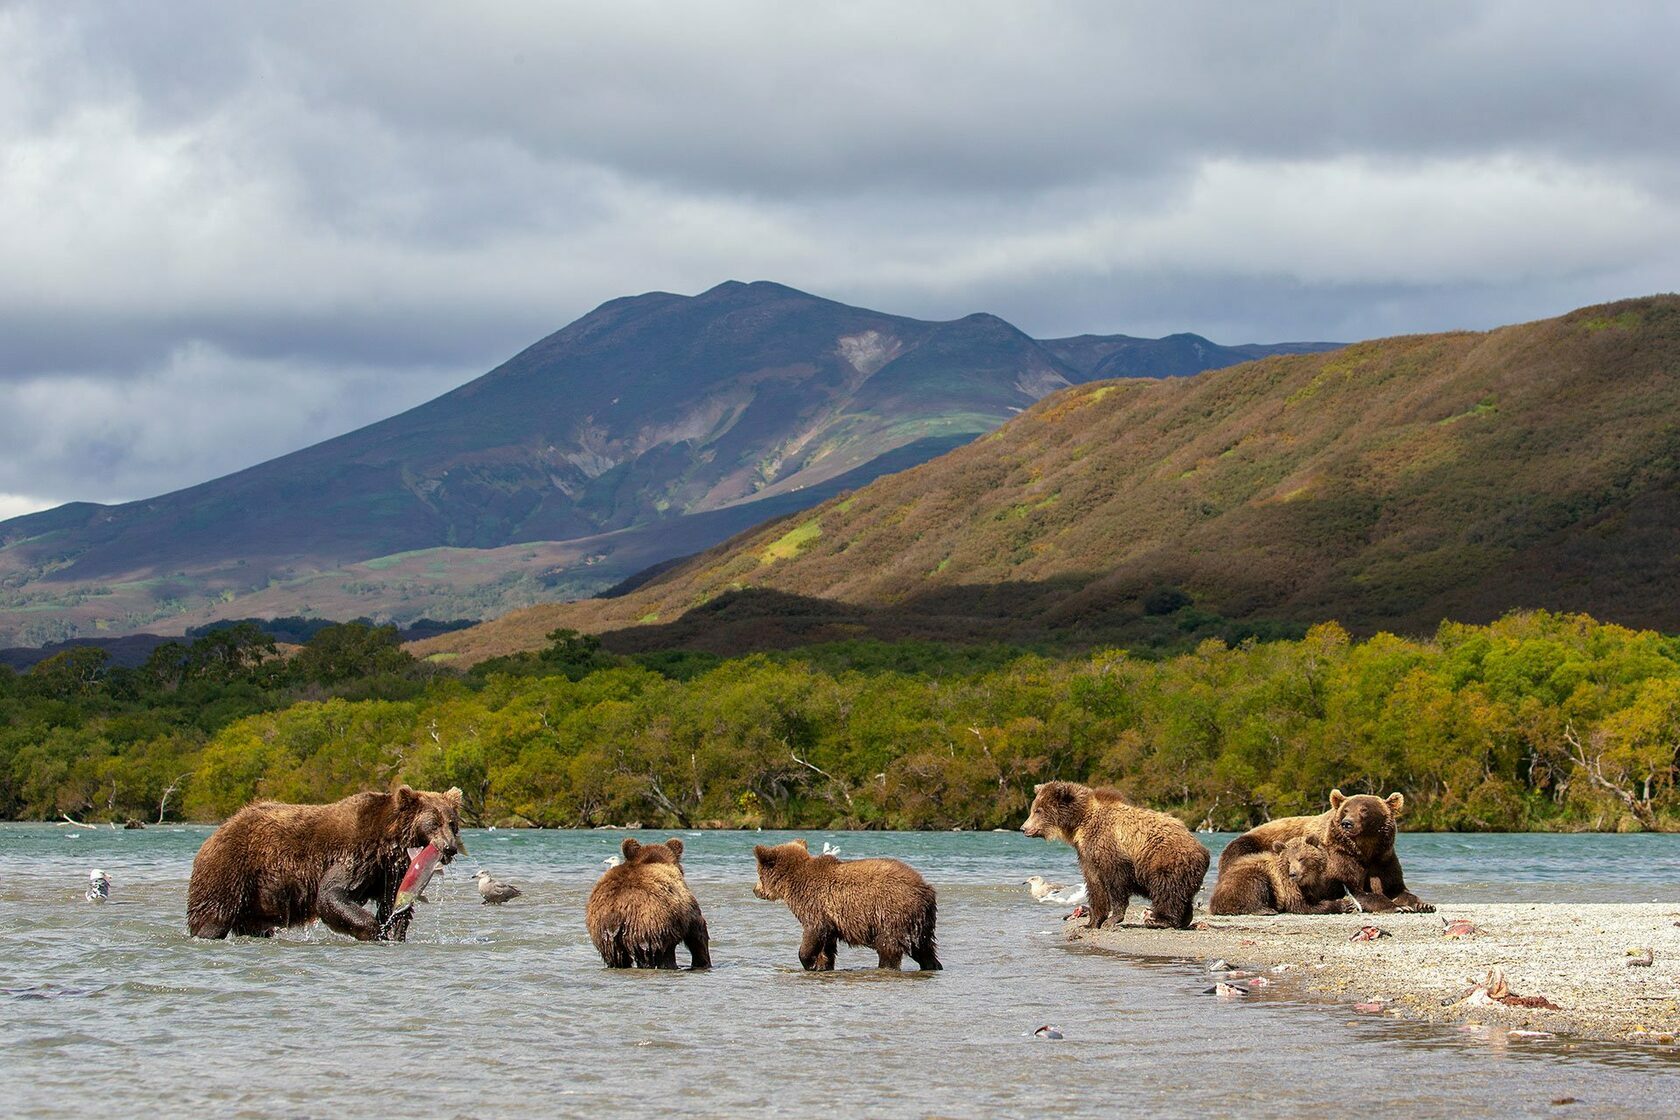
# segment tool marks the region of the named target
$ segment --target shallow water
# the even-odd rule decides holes
[[[1063,943],[1059,911],[1030,901],[1018,882],[1029,873],[1076,880],[1072,851],[1014,834],[801,833],[840,845],[844,856],[891,855],[915,864],[939,890],[941,974],[878,974],[870,951],[841,947],[839,973],[805,975],[794,957],[800,931],[783,905],[754,900],[752,844],[780,841],[787,833],[684,833],[686,871],[710,921],[716,967],[709,974],[612,972],[602,968],[583,927],[584,899],[623,832],[468,832],[469,850],[430,891],[405,945],[358,944],[325,932],[292,932],[270,941],[193,942],[184,935],[184,897],[191,860],[207,828],[83,832],[47,825],[2,825],[0,830],[0,1098],[8,1115],[208,1113],[238,1116],[314,1116],[398,1109],[429,1117],[520,1115],[632,1116],[1113,1114],[1294,1116],[1338,1102],[1380,1103],[1411,1115],[1560,1115],[1553,1098],[1578,1098],[1569,1115],[1652,1115],[1680,1111],[1680,1061],[1651,1049],[1475,1037],[1450,1029],[1395,1024],[1277,995],[1233,1005],[1206,998],[1202,961],[1142,963]],[[1409,884],[1432,901],[1677,901],[1680,836],[1402,836]],[[468,875],[481,866],[526,888],[527,896],[499,909],[479,905]],[[95,907],[80,897],[93,866],[112,874],[111,903]],[[1065,1041],[1033,1039],[1040,1024],[1060,1026]],[[1193,934],[1161,932],[1195,955]]]

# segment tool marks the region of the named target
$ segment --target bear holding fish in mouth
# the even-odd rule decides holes
[[[395,908],[398,886],[410,864],[410,849],[431,847],[443,864],[466,850],[460,836],[461,791],[423,792],[401,785],[391,793],[363,792],[323,806],[256,802],[241,809],[215,831],[195,856],[188,891],[188,929],[193,937],[222,938],[231,933],[260,936],[318,918],[330,929],[363,940],[405,940],[410,915]],[[364,908],[369,901],[377,902],[374,914]]]

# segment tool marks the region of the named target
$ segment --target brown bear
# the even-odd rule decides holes
[[[1133,893],[1147,897],[1152,904],[1143,924],[1153,927],[1187,928],[1191,923],[1194,898],[1202,883],[1210,861],[1209,853],[1177,818],[1131,805],[1119,792],[1061,780],[1038,785],[1028,818],[1021,828],[1026,835],[1067,842],[1076,850],[1088,891],[1089,929],[1122,923]]]
[[[1400,911],[1431,913],[1435,909],[1407,890],[1394,848],[1397,819],[1404,807],[1404,796],[1397,791],[1385,799],[1370,795],[1345,796],[1338,788],[1329,794],[1330,810],[1319,815],[1280,818],[1253,828],[1227,844],[1219,859],[1221,876],[1240,857],[1268,850],[1274,842],[1310,836],[1320,841],[1328,856],[1327,876],[1323,889],[1308,901],[1351,895],[1361,909],[1369,911]]]
[[[827,971],[835,967],[838,940],[877,950],[879,968],[898,969],[907,954],[925,971],[940,970],[935,936],[936,893],[918,872],[896,858],[841,860],[831,855],[811,856],[803,838],[772,847],[760,845],[755,848],[758,876],[753,893],[762,900],[783,900],[804,929],[798,957],[806,970]]]
[[[262,936],[318,918],[330,929],[363,940],[404,940],[411,913],[392,916],[391,907],[414,848],[436,844],[444,864],[466,849],[459,835],[461,791],[418,792],[403,784],[392,793],[362,792],[325,806],[256,802],[239,810],[208,838],[195,857],[189,882],[187,912],[189,933],[194,937],[221,938],[231,933]],[[362,905],[376,899],[376,913],[370,914]]]
[[[1209,910],[1214,915],[1297,913],[1308,914],[1345,913],[1356,909],[1352,901],[1337,894],[1338,888],[1330,882],[1328,874],[1329,856],[1316,835],[1273,842],[1269,851],[1248,854],[1229,863],[1220,874],[1210,899]]]
[[[586,923],[591,938],[607,967],[676,969],[676,946],[680,943],[687,948],[692,969],[710,969],[708,929],[698,901],[689,888],[679,862],[684,849],[681,839],[672,838],[663,843],[645,844],[628,837],[621,843],[622,863],[607,869],[591,892],[586,908]]]

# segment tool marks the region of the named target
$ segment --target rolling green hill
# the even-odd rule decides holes
[[[1049,392],[1087,378],[1097,363],[1134,362],[1141,373],[1179,372],[1242,360],[1246,352],[1196,340],[1087,339],[1068,359],[990,314],[933,323],[851,307],[774,284],[728,282],[692,298],[662,292],[613,300],[474,381],[406,413],[252,468],[175,493],[116,506],[77,503],[0,523],[0,646],[149,629],[168,632],[226,617],[311,613],[342,618],[484,617],[537,601],[591,594],[652,563],[710,546],[741,529],[945,452],[991,429]]]
[[[994,432],[940,458],[749,532],[667,570],[615,598],[536,608],[415,646],[422,653],[467,661],[539,645],[556,626],[611,633],[607,644],[621,650],[678,644],[726,651],[866,635],[1084,642],[1183,642],[1199,635],[1279,632],[1331,617],[1355,630],[1429,631],[1443,618],[1483,622],[1519,606],[1579,611],[1627,624],[1680,631],[1680,296],[1664,295],[1583,309],[1558,318],[1494,330],[1382,339],[1322,354],[1274,357],[1185,379],[1108,381],[1061,390]]]

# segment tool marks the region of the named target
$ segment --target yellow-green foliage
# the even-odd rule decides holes
[[[84,812],[113,785],[152,797],[170,777],[186,773],[187,811],[203,820],[223,816],[253,796],[322,801],[400,778],[426,788],[462,787],[471,817],[572,827],[605,823],[982,828],[1018,826],[1035,783],[1056,777],[1116,784],[1138,800],[1176,812],[1189,823],[1238,828],[1272,816],[1320,810],[1330,788],[1408,795],[1407,827],[1461,829],[1671,827],[1680,822],[1675,743],[1680,740],[1680,640],[1567,615],[1514,614],[1488,627],[1445,623],[1429,641],[1381,635],[1357,642],[1333,622],[1315,627],[1301,640],[1227,645],[1213,639],[1182,655],[1151,661],[1113,650],[1067,659],[932,646],[859,643],[723,661],[681,655],[649,660],[664,673],[619,660],[580,674],[440,679],[410,699],[309,702],[232,721],[203,745],[156,734],[119,744],[119,722],[0,735],[8,814],[49,818],[61,810]]]
[[[771,544],[760,555],[761,562],[766,564],[790,558],[798,554],[800,550],[821,536],[821,528],[817,521],[813,519],[802,524],[786,533]]]

